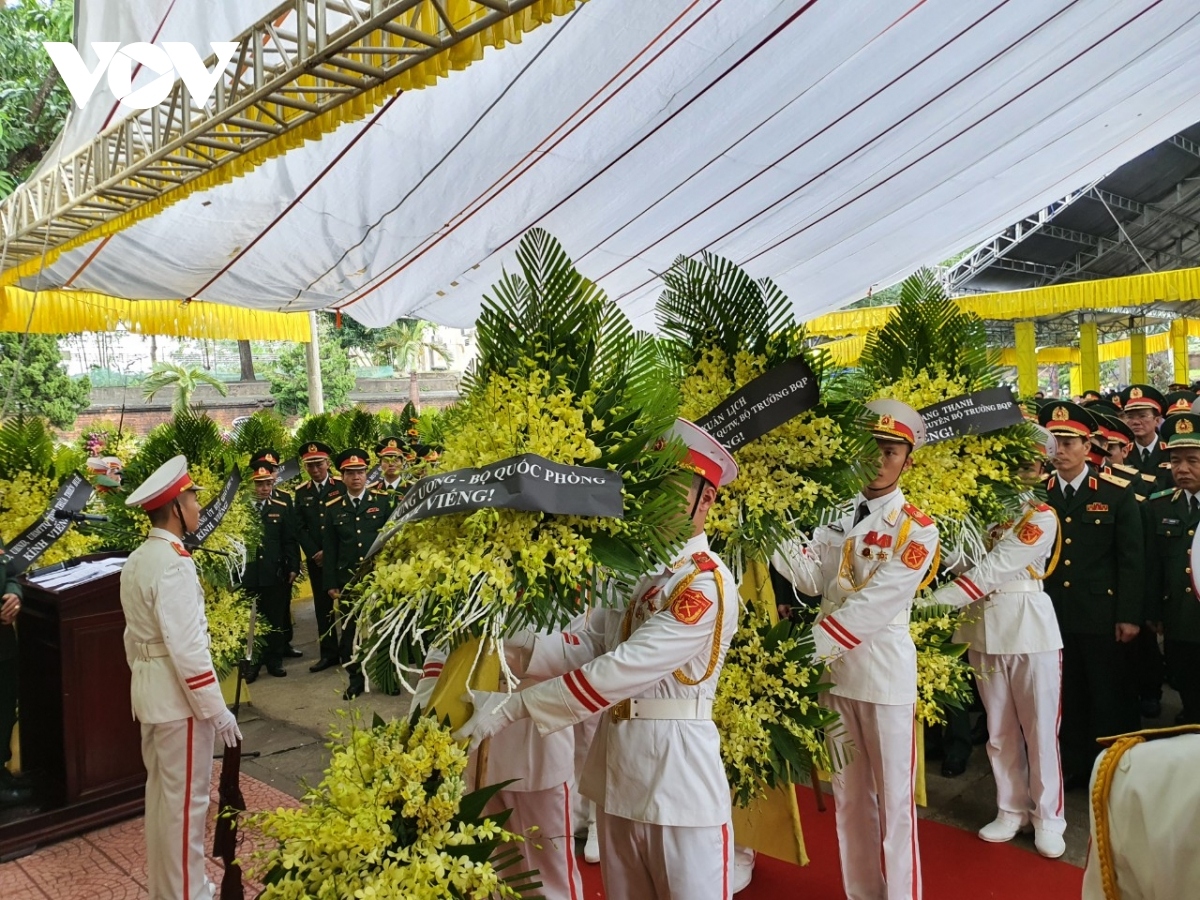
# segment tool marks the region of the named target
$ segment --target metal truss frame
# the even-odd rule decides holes
[[[193,99],[180,79],[160,106],[131,114],[20,187],[0,205],[0,237],[4,242],[4,268],[25,261],[176,189],[335,108],[532,5],[536,0],[471,0],[472,13],[466,21],[450,21],[444,0],[288,0],[234,39],[240,44],[208,102]],[[216,63],[215,54],[205,62],[210,71]]]
[[[1098,184],[1099,178],[1085,187],[1072,192],[1060,200],[1023,219],[976,247],[962,259],[942,271],[943,284],[951,294],[960,292],[963,286],[983,270],[999,263],[1007,257],[1015,248],[1034,234],[1044,233],[1050,222],[1063,211],[1083,197]],[[1016,270],[1042,275],[1038,265],[1022,263]],[[1007,264],[1002,268],[1013,268]]]

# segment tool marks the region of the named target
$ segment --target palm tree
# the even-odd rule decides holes
[[[427,337],[431,323],[420,319],[400,319],[385,328],[383,337],[376,345],[376,349],[385,354],[389,362],[395,369],[413,371],[418,369],[424,351],[430,351],[449,363],[449,356],[444,347]]]
[[[394,369],[409,371],[410,381],[410,400],[414,406],[419,408],[419,393],[417,371],[424,351],[429,351],[438,356],[444,361],[449,362],[449,356],[444,347],[426,337],[432,323],[419,319],[402,318],[384,329],[385,335],[376,345],[376,349],[385,354]]]
[[[162,362],[154,365],[151,373],[143,382],[144,399],[151,400],[160,391],[167,388],[173,388],[175,393],[172,403],[172,412],[177,413],[184,412],[189,408],[192,394],[202,383],[214,387],[221,396],[227,396],[228,390],[225,384],[212,374],[196,366],[184,366],[176,363]]]

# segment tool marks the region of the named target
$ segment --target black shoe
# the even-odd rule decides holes
[[[0,787],[0,808],[16,807],[32,803],[35,794],[31,787],[14,784]]]
[[[978,746],[986,744],[989,739],[986,717],[980,716],[972,728],[970,734],[970,740],[973,746]]]
[[[1140,700],[1140,714],[1142,718],[1148,718],[1155,719],[1161,717],[1161,700],[1154,698],[1144,698]]]
[[[350,678],[350,683],[343,695],[343,700],[351,700],[361,695],[365,692],[365,678],[361,675],[352,675]]]
[[[943,761],[941,768],[941,772],[944,777],[951,778],[957,777],[961,775],[966,771],[967,763],[966,759],[948,758]]]
[[[267,673],[274,677],[286,677],[288,673],[283,667],[281,663],[277,663],[273,665],[266,665]]]
[[[303,652],[294,648],[289,645],[284,651],[283,656],[286,658],[303,658]]]
[[[309,671],[315,673],[340,665],[339,660],[326,657],[321,657],[315,664],[309,667]]]
[[[249,684],[253,683],[257,680],[260,673],[260,666],[254,666],[247,671],[244,679],[245,683]]]

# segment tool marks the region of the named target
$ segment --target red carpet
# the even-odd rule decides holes
[[[984,843],[973,833],[922,819],[918,824],[925,900],[1016,900],[1073,900],[1080,896],[1083,870],[1062,862],[1047,859],[1014,845]],[[782,900],[801,896],[806,900],[844,900],[831,797],[826,797],[828,812],[818,813],[811,791],[803,789],[798,792],[803,828],[811,865],[801,868],[759,855],[752,883],[736,900]],[[603,898],[599,866],[581,862],[587,900]]]

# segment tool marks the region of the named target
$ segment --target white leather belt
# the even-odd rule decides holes
[[[133,642],[139,659],[147,660],[155,658],[169,657],[169,651],[164,642],[160,641],[154,642]]]
[[[635,698],[622,701],[613,707],[611,713],[614,721],[639,719],[650,720],[686,720],[711,719],[713,703],[712,699],[696,698]]]
[[[1005,594],[1018,593],[1037,593],[1043,591],[1043,583],[1039,580],[1029,580],[1027,579],[1008,582],[994,589],[993,593]]]

